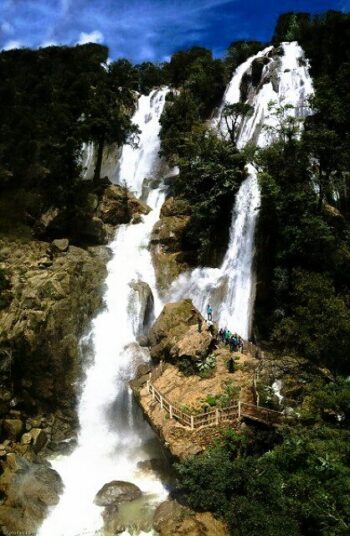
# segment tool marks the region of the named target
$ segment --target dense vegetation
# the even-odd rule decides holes
[[[215,108],[221,102],[225,87],[237,65],[261,48],[263,44],[254,42],[236,42],[231,44],[223,61],[213,59],[210,51],[203,48],[195,47],[187,51],[174,54],[170,62],[165,68],[169,84],[176,89],[169,95],[167,105],[161,119],[161,154],[172,164],[179,166],[180,174],[174,185],[175,195],[184,199],[192,206],[191,218],[184,236],[182,248],[192,253],[187,257],[194,264],[219,265],[227,246],[233,201],[238,188],[245,177],[244,168],[246,161],[235,145],[236,122],[249,111],[243,106],[236,110],[228,110],[227,120],[231,127],[230,141],[218,139],[205,124]]]
[[[299,141],[294,130],[287,138],[277,132],[274,143],[259,155],[263,199],[260,223],[260,251],[259,260],[261,285],[257,305],[257,324],[260,336],[270,339],[281,348],[307,357],[338,372],[349,373],[350,367],[347,351],[350,341],[350,234],[349,215],[350,121],[350,103],[348,85],[350,74],[350,19],[348,15],[330,12],[323,17],[289,16],[290,27],[284,17],[278,26],[278,36],[294,38],[297,34],[310,60],[315,89],[315,95],[311,104],[315,113],[305,121],[305,130]]]
[[[316,369],[304,386],[298,409],[298,425],[287,426],[276,434],[261,432],[266,441],[259,442],[258,433],[237,436],[229,430],[218,443],[204,454],[188,460],[179,465],[179,497],[195,509],[212,511],[225,519],[232,534],[278,536],[287,532],[292,535],[344,535],[350,533],[350,456],[349,443],[350,393],[348,349],[350,345],[350,233],[349,216],[350,118],[348,82],[350,78],[350,15],[330,12],[314,18],[306,14],[288,14],[279,20],[273,42],[298,39],[310,60],[315,92],[311,105],[314,112],[306,121],[302,135],[297,121],[285,120],[286,112],[283,107],[275,109],[280,125],[270,132],[274,140],[270,147],[255,153],[262,193],[258,239],[258,290],[255,325],[257,340],[265,340],[276,351],[306,357],[317,366],[326,367],[322,373]]]

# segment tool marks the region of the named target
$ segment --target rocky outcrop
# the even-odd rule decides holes
[[[181,505],[175,501],[169,500],[160,504],[156,510],[153,522],[153,526],[160,536],[172,536],[176,535],[181,536],[227,536],[229,533],[228,529],[224,523],[217,519],[210,512],[197,513]]]
[[[43,240],[60,239],[68,237],[74,244],[105,245],[112,238],[117,225],[128,223],[132,220],[136,223],[142,221],[142,215],[146,214],[151,210],[144,202],[136,198],[131,192],[119,185],[112,185],[107,179],[101,181],[96,189],[85,195],[79,212],[73,212],[68,208],[51,207],[41,215],[34,225],[35,236]]]
[[[122,481],[112,481],[105,484],[97,493],[94,501],[97,506],[106,506],[104,507],[121,504],[120,503],[132,501],[142,496],[142,491],[134,484],[128,482]]]
[[[189,268],[185,258],[188,254],[183,251],[183,237],[190,218],[191,210],[187,202],[183,200],[170,197],[164,203],[161,211],[160,218],[153,230],[151,240],[151,250],[156,271],[157,281],[160,290],[165,290],[178,275]]]
[[[8,306],[0,311],[0,353],[2,360],[0,400],[0,417],[8,417],[10,411],[16,410],[20,413],[17,419],[7,418],[2,435],[3,439],[17,439],[21,428],[18,420],[22,421],[22,429],[27,419],[36,414],[48,413],[61,409],[66,417],[73,416],[77,396],[76,383],[81,374],[81,356],[79,350],[79,340],[91,316],[102,303],[101,284],[104,277],[107,254],[106,250],[99,248],[81,249],[60,241],[53,247],[43,242],[36,241],[25,243],[0,240],[0,249],[1,265],[9,275],[11,300]],[[45,258],[49,259],[51,263],[43,264]]]
[[[200,313],[194,307],[191,300],[184,300],[174,303],[169,303],[165,305],[161,313],[152,327],[149,333],[149,342],[151,349],[151,357],[157,360],[163,359],[173,360],[176,354],[173,350],[174,346],[184,337],[191,325],[198,325],[198,321],[202,318]]]
[[[131,299],[129,307],[133,309],[135,313],[134,318],[138,319],[138,325],[137,336],[141,336],[148,327],[153,319],[153,312],[154,300],[152,291],[149,285],[142,281],[133,281],[129,284],[134,294],[134,299]]]
[[[0,532],[6,536],[17,534],[35,534],[37,530],[46,516],[48,508],[57,504],[63,488],[61,480],[57,472],[50,468],[48,463],[42,462],[38,463],[34,460],[29,460],[10,452],[1,462],[2,472],[0,483],[0,492],[2,496],[2,501],[0,507]]]
[[[136,198],[131,192],[119,185],[110,185],[103,192],[102,198],[97,207],[97,215],[105,224],[109,224],[113,226],[130,222],[134,216],[138,215],[139,216],[147,214],[150,212],[150,208],[142,201]]]
[[[199,333],[198,326],[199,325],[191,326],[190,327],[182,337],[177,340],[170,350],[170,357],[176,362],[184,360],[184,359],[189,360],[195,363],[206,358],[210,352],[216,348],[217,340],[204,326]]]

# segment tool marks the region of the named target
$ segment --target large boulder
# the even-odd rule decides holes
[[[122,481],[112,481],[105,484],[97,493],[94,501],[96,505],[108,507],[113,505],[117,505],[124,502],[129,502],[134,500],[142,496],[141,490],[134,484],[128,482]]]
[[[160,536],[171,536],[175,535],[180,536],[228,536],[229,532],[224,523],[218,520],[210,512],[197,513],[180,505],[175,501],[169,500],[160,504],[156,510],[153,522],[153,526]]]
[[[149,285],[142,281],[132,281],[129,285],[132,290],[132,294],[129,305],[129,309],[133,314],[133,318],[137,319],[136,334],[139,336],[143,334],[145,328],[150,324],[153,314],[154,299],[152,291]]]
[[[209,331],[203,327],[200,333],[197,325],[195,326],[191,326],[183,336],[175,343],[170,352],[170,356],[175,360],[179,360],[188,359],[194,362],[200,361],[206,357],[213,348],[213,344],[215,344],[213,337]],[[204,322],[203,326],[205,326]]]
[[[152,327],[149,333],[149,341],[151,348],[151,357],[158,360],[163,359],[173,359],[172,354],[172,349],[184,336],[187,332],[190,326],[194,325],[198,325],[198,320],[202,318],[200,313],[193,305],[191,300],[187,299],[179,302],[169,303],[165,305],[161,313]]]
[[[104,191],[100,202],[97,209],[97,213],[98,215],[104,223],[113,225],[113,226],[130,222],[133,216],[137,214],[140,215],[149,213],[150,209],[144,202],[136,198],[131,192],[119,185],[109,185]]]
[[[64,239],[55,239],[51,244],[51,251],[54,253],[66,253],[69,247],[69,241],[70,240],[62,238]]]

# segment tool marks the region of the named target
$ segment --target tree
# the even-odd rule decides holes
[[[224,119],[231,143],[235,146],[236,145],[240,129],[246,119],[250,117],[254,113],[254,108],[250,105],[245,103],[239,102],[240,103],[229,104],[225,105],[222,112],[222,116]]]
[[[97,155],[94,176],[94,182],[99,181],[104,148],[106,144],[116,143],[119,145],[126,143],[130,135],[137,131],[137,127],[130,122],[131,111],[134,105],[134,100],[132,91],[137,85],[137,77],[134,69],[128,61],[124,60],[119,60],[118,62],[110,64],[107,69],[101,73],[93,92],[92,92],[88,110],[82,123],[83,136],[85,140],[95,142],[97,146]]]

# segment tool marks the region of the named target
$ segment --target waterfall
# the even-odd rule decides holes
[[[93,320],[90,334],[87,338],[91,343],[93,358],[87,370],[78,409],[80,428],[77,447],[71,455],[57,457],[50,462],[63,479],[64,491],[57,506],[50,511],[39,532],[39,536],[69,536],[87,534],[98,534],[103,524],[102,509],[93,503],[95,495],[104,484],[113,480],[131,481],[140,487],[144,495],[146,507],[151,508],[166,498],[167,493],[161,482],[149,473],[141,473],[137,466],[138,462],[152,457],[150,446],[154,435],[133,401],[133,397],[128,387],[128,381],[134,377],[137,366],[148,358],[148,351],[138,346],[135,338],[142,330],[144,319],[138,315],[144,308],[137,302],[139,294],[130,286],[138,282],[146,282],[153,291],[155,314],[159,315],[161,303],[157,296],[155,276],[148,246],[152,229],[159,217],[160,210],[165,198],[165,191],[161,185],[149,192],[147,203],[153,210],[143,218],[143,222],[136,225],[120,225],[110,246],[113,255],[108,265],[105,296],[105,309]],[[141,131],[139,148],[132,150],[126,145],[123,149],[119,176],[136,192],[140,193],[144,176],[152,173],[158,164],[159,138],[159,119],[165,100],[167,89],[154,90],[148,97],[141,96],[133,121],[139,125]],[[86,345],[86,337],[82,342]]]
[[[228,249],[220,268],[198,268],[189,273],[182,274],[170,287],[166,301],[175,301],[189,296],[203,315],[209,302],[214,310],[214,318],[222,327],[226,326],[246,339],[250,335],[255,294],[255,283],[253,266],[254,254],[254,237],[260,202],[260,194],[256,170],[252,164],[247,167],[248,176],[238,191],[233,209]],[[266,64],[263,69],[261,82],[255,90],[251,85],[247,101],[254,109],[252,116],[246,119],[240,128],[237,144],[240,149],[250,141],[261,147],[268,145],[271,141],[265,126],[276,126],[276,119],[269,108],[271,100],[280,105],[293,105],[287,113],[302,118],[310,112],[306,101],[313,91],[308,64],[305,60],[303,49],[295,42],[281,44],[282,56],[274,53],[273,47],[269,47],[250,58],[237,68],[227,89],[218,114],[212,121],[212,126],[225,137],[227,133],[221,115],[224,105],[240,102],[240,89],[243,76],[250,71],[253,61],[259,58],[266,58]]]

